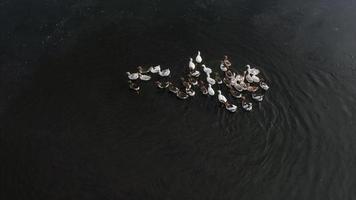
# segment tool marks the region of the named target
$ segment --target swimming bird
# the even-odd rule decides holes
[[[251,92],[255,92],[260,88],[257,86],[253,86],[248,84],[247,87],[247,91]]]
[[[195,60],[197,63],[201,63],[202,62],[202,58],[200,54],[200,51],[198,51],[198,53],[195,59]]]
[[[126,72],[126,74],[127,74],[129,79],[131,80],[135,80],[139,78],[139,73],[134,73]]]
[[[215,92],[212,87],[211,84],[208,84],[208,93],[210,96],[214,96],[215,94]]]
[[[172,84],[174,83],[169,82],[169,86],[168,87],[169,91],[176,94],[179,90],[179,88],[177,88],[177,87]]]
[[[232,112],[236,112],[237,108],[237,106],[233,104],[227,102],[223,103],[225,104],[225,107],[228,111]]]
[[[257,100],[255,101],[261,102],[263,99],[264,95],[260,94],[261,95],[254,93],[252,93],[252,99]]]
[[[213,85],[217,82],[212,78],[210,76],[210,74],[207,74],[207,78],[206,79],[209,84]]]
[[[190,72],[190,73],[191,76],[195,77],[199,77],[200,76],[200,72],[198,70],[194,70],[196,71]]]
[[[228,56],[225,55],[224,58],[223,62],[226,67],[229,68],[231,66],[231,62],[228,60]]]
[[[144,74],[150,72],[152,67],[150,67],[146,69],[145,70],[142,66],[138,66],[137,68],[139,72],[139,73]]]
[[[183,85],[186,89],[190,89],[191,88],[191,84],[182,77],[181,76],[181,80]]]
[[[251,83],[256,82],[256,83],[260,82],[259,76],[258,78],[256,75],[251,75],[253,74],[249,73],[246,75],[246,78],[247,82]]]
[[[203,81],[200,81],[199,85],[200,89],[200,91],[203,92],[201,93],[205,95],[208,94],[208,90],[205,85]]]
[[[171,82],[164,82],[156,81],[155,83],[157,87],[162,89],[167,88],[170,84],[169,83]]]
[[[228,69],[224,64],[223,60],[220,65],[220,67],[221,71],[226,72]]]
[[[150,72],[155,74],[160,72],[161,70],[160,65],[156,65],[158,66],[152,67],[150,68]]]
[[[269,87],[263,80],[261,83],[260,81],[260,86],[263,90],[267,91],[269,88]]]
[[[231,89],[229,90],[232,96],[236,98],[241,98],[242,96],[242,94],[237,91],[233,89]]]
[[[186,99],[190,96],[189,95],[182,91],[178,91],[176,95],[179,99]]]
[[[194,65],[193,60],[194,59],[190,58],[189,65],[190,70],[193,71],[195,70],[195,63]]]
[[[195,96],[195,92],[191,87],[190,89],[186,89],[186,93],[190,96]]]
[[[212,72],[211,68],[205,66],[205,64],[202,64],[203,70],[207,75],[212,73]]]
[[[245,72],[244,70],[243,75],[237,74],[235,78],[237,81],[242,82],[245,80],[246,70]]]
[[[198,85],[198,81],[194,78],[193,77],[189,77],[188,80],[188,81],[190,84],[196,86],[194,85]]]
[[[227,101],[226,97],[221,94],[221,90],[217,90],[218,94],[218,100],[222,103],[228,102]]]
[[[139,76],[140,80],[147,81],[151,79],[151,76],[143,74],[139,74]]]
[[[159,74],[161,77],[166,77],[170,75],[170,69],[168,68],[166,69],[165,69],[161,71],[160,69]]]
[[[247,111],[251,111],[252,109],[252,103],[251,102],[247,102],[245,98],[246,97],[242,97],[242,108],[246,110]]]
[[[255,68],[251,68],[250,65],[246,65],[247,69],[247,72],[253,75],[257,75],[261,72],[259,70]]]
[[[129,88],[137,92],[140,90],[140,86],[132,81],[130,79],[129,82],[128,80]]]
[[[219,74],[216,72],[215,75],[215,80],[218,84],[222,84],[223,83],[222,79],[221,79]]]

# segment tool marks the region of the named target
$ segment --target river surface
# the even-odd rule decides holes
[[[200,0],[162,1],[125,0],[41,1],[0,1],[0,86],[1,170],[1,194],[9,199],[73,199],[174,200],[190,199],[303,200],[354,200],[356,196],[356,0],[304,0],[300,1],[258,0]],[[215,99],[199,95],[186,101],[179,100],[167,92],[158,91],[151,83],[143,85],[139,96],[128,90],[126,71],[131,71],[139,65],[156,65],[169,66],[174,74],[182,73],[190,56],[195,55],[197,50],[201,50],[206,62],[217,62],[224,54],[229,55],[236,69],[240,70],[248,63],[260,66],[271,87],[264,100],[249,113],[240,110],[232,114],[221,108]]]

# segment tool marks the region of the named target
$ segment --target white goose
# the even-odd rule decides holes
[[[190,70],[193,71],[195,70],[195,63],[194,65],[193,60],[194,59],[190,58],[189,65]]]
[[[249,72],[246,76],[246,81],[249,83],[253,83],[253,79],[250,73]]]
[[[160,72],[161,68],[160,69],[160,65],[158,65],[154,67],[150,67],[150,72],[155,74]]]
[[[198,53],[195,59],[195,60],[197,63],[201,63],[202,62],[202,58],[200,54],[200,51],[198,51]]]
[[[260,81],[260,86],[263,90],[267,91],[269,88],[269,87],[266,83],[262,81],[261,83]]]
[[[212,87],[211,84],[208,84],[208,93],[210,96],[214,96],[215,94],[215,92]]]
[[[199,77],[200,76],[200,72],[197,70],[194,71],[189,74],[194,77]]]
[[[127,74],[129,79],[131,80],[135,80],[139,78],[139,73],[134,73],[126,72],[126,74]]]
[[[210,74],[207,74],[207,82],[212,85],[215,85],[216,81],[212,78],[211,79]]]
[[[225,103],[225,107],[228,111],[232,112],[236,112],[237,108],[237,106],[233,104],[231,104],[227,102]]]
[[[140,80],[147,81],[149,81],[151,78],[151,76],[143,74],[139,74],[139,76]]]
[[[203,70],[207,75],[212,73],[212,72],[211,68],[206,67],[203,63],[202,68],[203,66]]]
[[[242,102],[242,108],[246,110],[247,111],[251,111],[253,107],[252,108],[252,103],[251,102],[247,102],[245,101],[245,97],[241,98],[243,99]]]
[[[252,74],[253,75],[257,75],[261,72],[259,70],[255,68],[251,68],[250,65],[246,65],[248,73]]]
[[[161,70],[158,72],[160,76],[165,77],[169,76],[170,74],[170,69],[168,68],[166,69],[165,69],[161,71]]]
[[[221,62],[220,67],[220,69],[224,72],[225,72],[229,69],[223,64],[225,63]]]
[[[227,101],[226,97],[221,94],[221,90],[216,91],[218,92],[218,100],[222,103],[226,103]]]
[[[252,99],[257,100],[255,101],[261,102],[263,99],[264,95],[261,94],[259,95],[255,93],[252,93]]]

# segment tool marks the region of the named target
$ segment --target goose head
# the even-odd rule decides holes
[[[217,90],[217,91],[221,96],[221,90]]]

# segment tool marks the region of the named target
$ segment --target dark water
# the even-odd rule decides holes
[[[356,1],[348,0],[276,1],[218,0],[144,1],[140,0],[112,1],[85,0],[81,1],[4,1],[0,2],[0,55],[1,175],[1,193],[2,199],[126,199],[130,200],[155,199],[303,199],[356,199],[356,77]],[[250,63],[260,66],[272,85],[264,102],[251,113],[240,112],[231,114],[220,108],[215,100],[199,96],[187,101],[181,101],[146,84],[140,96],[128,91],[125,73],[140,64],[157,64],[168,65],[177,73],[181,72],[189,57],[199,49],[213,62],[226,53],[238,67]]]

